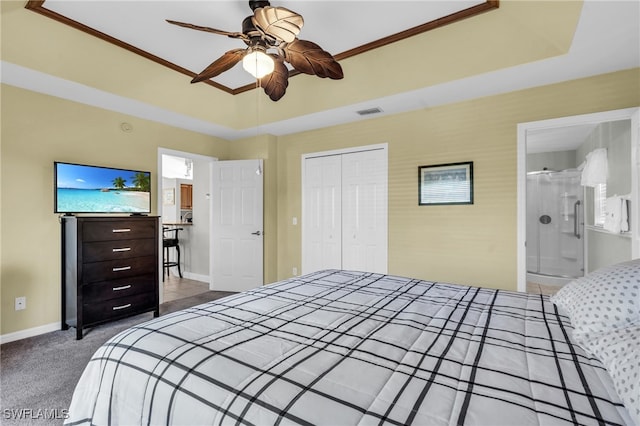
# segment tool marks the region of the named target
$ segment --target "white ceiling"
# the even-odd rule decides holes
[[[527,133],[527,153],[536,153],[553,152],[570,151],[575,150],[582,145],[599,124],[585,124],[579,125],[548,129],[529,130]]]
[[[253,14],[247,1],[229,0],[201,1],[89,1],[45,0],[45,8],[99,31],[197,74],[228,50],[247,47],[242,41],[214,34],[180,27],[166,23],[167,19],[234,32],[240,32],[243,19]],[[284,1],[272,1],[272,6],[284,7],[303,15],[304,25],[299,38],[317,43],[325,50],[334,55],[468,8],[483,3],[484,0],[412,1]],[[256,82],[239,64],[212,80],[232,89]]]
[[[252,136],[257,132],[282,135],[366,119],[356,114],[357,110],[379,106],[384,112],[370,117],[377,117],[533,87],[636,67],[640,67],[640,2],[633,0],[619,1],[585,0],[581,15],[571,48],[567,54],[407,92],[276,122],[260,124],[260,128],[233,129],[147,104],[29,69],[16,64],[2,62],[2,82],[8,84],[174,126],[231,140]],[[305,24],[300,37],[318,42],[327,50],[333,50],[332,34],[341,18],[352,21],[361,20],[369,23],[371,27],[386,26],[390,22],[379,16],[373,20],[368,10],[373,6],[421,7],[425,4],[449,4],[451,1],[415,1],[401,2],[355,1],[351,2],[335,1],[318,2],[300,0],[292,2],[277,2],[305,15]],[[165,50],[175,55],[189,49],[183,58],[171,59],[177,61],[190,60],[190,67],[201,68],[217,57],[220,41],[231,42],[233,49],[241,42],[210,34],[176,27],[170,29],[179,45]],[[206,2],[170,2],[142,1],[138,6],[152,9],[158,4],[163,4],[160,15],[154,11],[152,15],[163,18],[172,10],[170,18],[227,30],[237,30],[213,19],[219,6],[236,7],[239,20],[248,14],[243,9],[246,2],[217,1],[211,2],[213,9],[197,20],[199,13],[177,11],[168,5],[199,5]],[[99,15],[107,21],[121,23],[113,26],[114,30],[125,26],[121,24],[139,12],[121,8],[118,16]],[[76,10],[81,10],[84,3],[108,3],[121,5],[130,3],[111,0],[106,2],[66,2]],[[323,2],[325,11],[305,12],[307,7],[319,7]],[[48,0],[45,4],[61,4],[61,0]],[[137,30],[154,38],[157,33]],[[342,9],[342,5],[358,6],[354,9]],[[574,129],[579,136],[586,129]],[[336,5],[336,9],[326,8],[326,4]],[[211,42],[211,53],[204,45]],[[331,31],[326,31],[327,22],[331,24]],[[349,14],[334,11],[338,10],[349,10]],[[546,140],[553,135],[541,134]]]

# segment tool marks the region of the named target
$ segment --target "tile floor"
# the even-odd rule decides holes
[[[208,283],[184,278],[180,278],[169,274],[169,277],[165,276],[165,281],[163,282],[164,294],[164,302],[175,300],[191,296],[205,292],[209,290]]]
[[[530,293],[549,295],[555,294],[561,287],[561,286],[548,285],[531,282],[527,282],[527,292]]]

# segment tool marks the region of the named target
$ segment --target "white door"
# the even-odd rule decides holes
[[[209,287],[214,290],[233,291],[242,291],[258,287],[263,284],[263,189],[262,160],[239,160],[212,162],[212,177],[211,236],[212,240],[211,275],[212,282]]]
[[[382,273],[387,273],[387,162],[386,153],[382,150],[374,150],[342,155],[342,228],[343,232],[342,245],[342,269]]]
[[[311,154],[303,159],[302,174],[303,183],[302,254],[302,273],[308,273],[324,269],[345,269],[383,273],[387,273],[387,145],[358,151],[321,153]]]
[[[341,194],[341,156],[326,156],[307,159],[305,163],[304,174],[304,211],[305,216],[302,221],[306,243],[302,260],[302,271],[306,273],[323,269],[341,269],[342,265],[341,252],[342,219]]]

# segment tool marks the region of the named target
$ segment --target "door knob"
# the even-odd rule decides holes
[[[257,231],[250,234],[255,235],[259,236],[261,235],[261,231]]]

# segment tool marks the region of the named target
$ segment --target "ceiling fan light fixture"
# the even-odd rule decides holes
[[[274,71],[275,65],[273,59],[263,51],[259,50],[254,50],[244,56],[243,61],[243,68],[253,76],[258,79],[260,79]]]
[[[297,72],[338,80],[344,77],[342,67],[330,53],[311,41],[302,40],[297,37],[304,24],[304,18],[299,14],[283,7],[271,7],[269,0],[250,0],[249,4],[253,14],[242,20],[242,32],[237,33],[166,19],[169,24],[239,39],[246,44],[246,48],[233,49],[226,52],[193,78],[190,83],[196,83],[211,79],[243,62],[243,68],[257,80],[256,87],[261,87],[274,103],[283,97],[288,86],[288,79],[291,73],[285,61]]]

